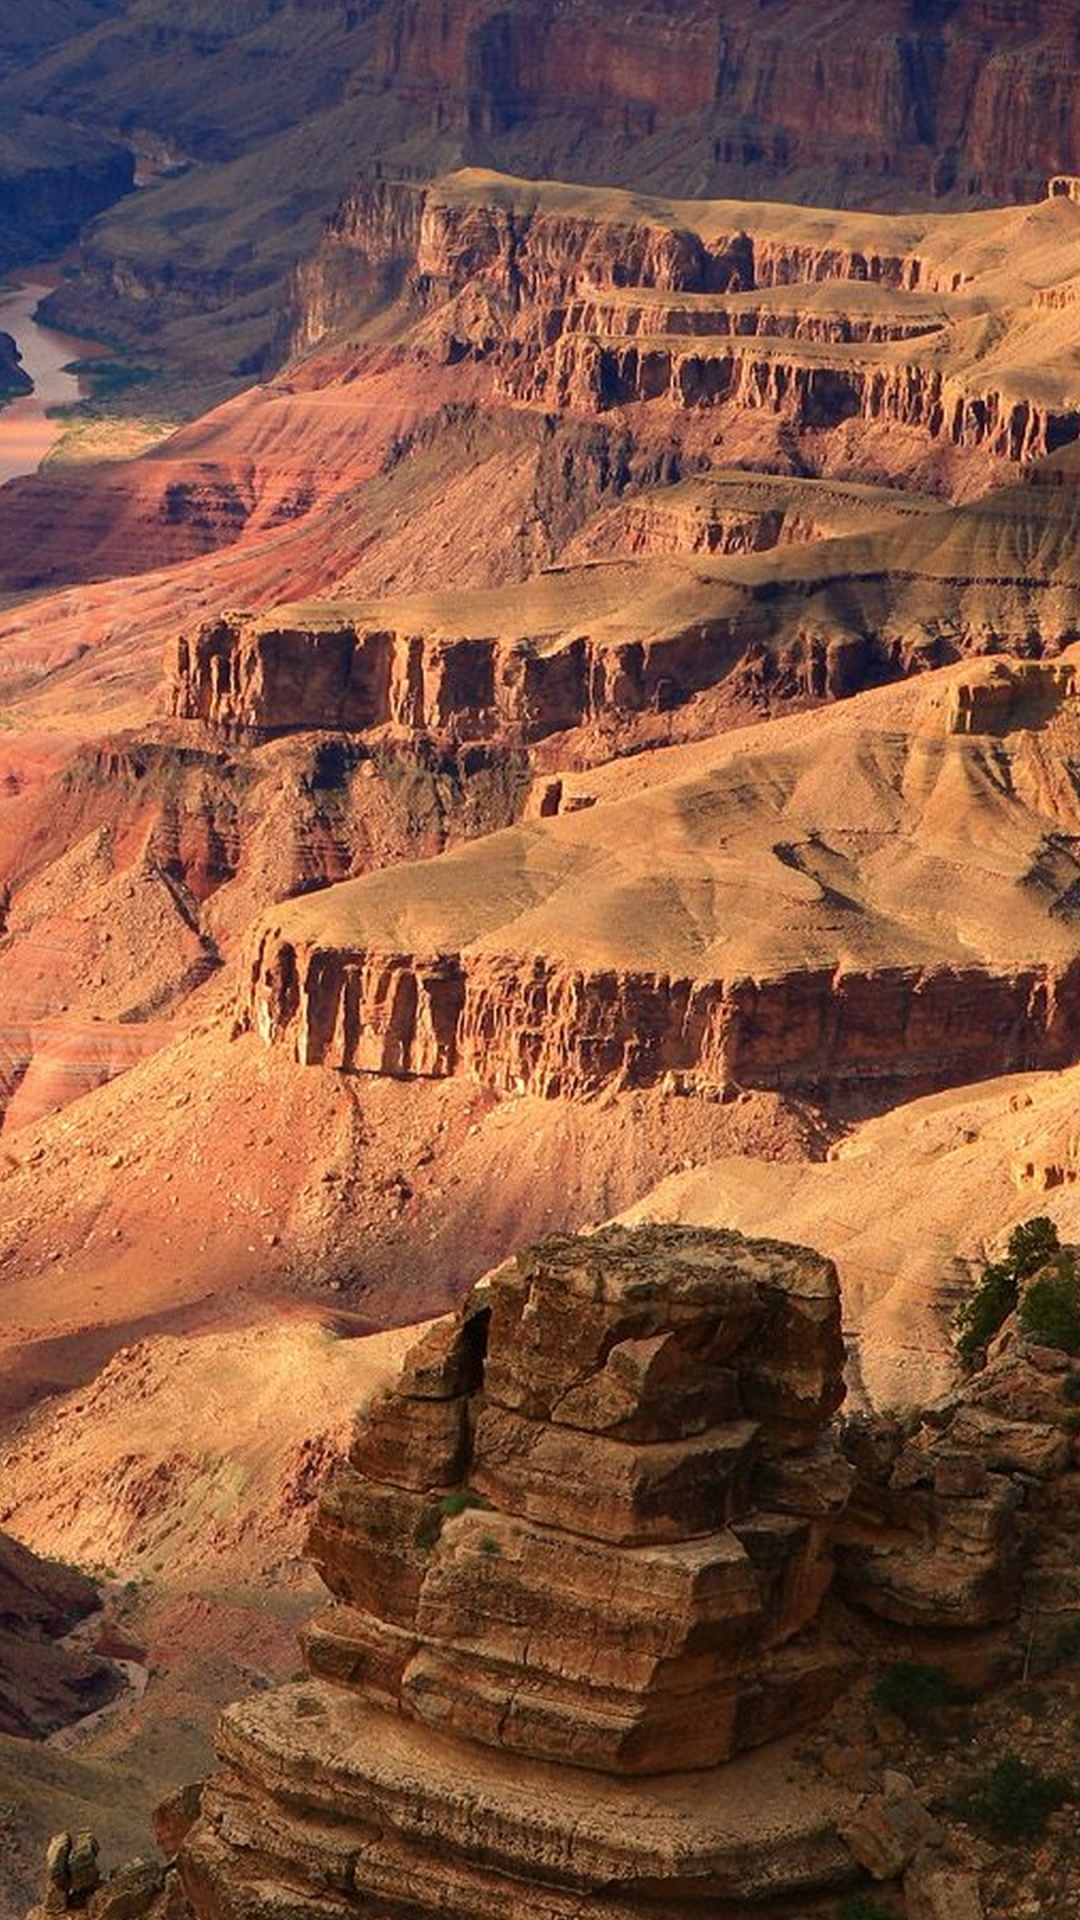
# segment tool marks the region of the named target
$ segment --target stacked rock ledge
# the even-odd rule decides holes
[[[823,1715],[848,1677],[847,1657],[817,1622],[832,1575],[830,1535],[850,1479],[829,1432],[843,1389],[838,1287],[832,1264],[807,1250],[697,1228],[649,1227],[551,1239],[525,1253],[418,1341],[398,1386],[367,1414],[317,1513],[309,1549],[335,1601],[308,1628],[305,1680],[227,1711],[219,1739],[222,1769],[203,1789],[202,1812],[178,1853],[182,1881],[198,1920],[344,1920],[344,1916],[511,1915],[567,1920],[584,1909],[607,1920],[728,1914],[850,1883],[857,1869],[839,1830],[853,1813],[850,1794],[800,1767],[786,1738]]]

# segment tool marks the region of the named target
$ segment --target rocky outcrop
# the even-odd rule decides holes
[[[762,341],[747,347],[730,339],[674,345],[664,340],[608,346],[585,335],[560,340],[549,375],[551,399],[560,406],[605,409],[647,401],[688,408],[731,406],[743,411],[783,414],[796,432],[826,432],[856,418],[880,426],[909,428],[962,450],[981,450],[1015,464],[1029,464],[1076,440],[1080,432],[1080,407],[1055,409],[990,390],[979,391],[937,367],[892,356],[876,364],[864,349],[820,348],[810,360],[808,348],[766,351]],[[531,371],[528,382],[536,398],[545,393],[545,369]]]
[[[828,1518],[846,1499],[848,1475],[824,1433],[842,1390],[836,1279],[830,1264],[798,1249],[689,1229],[656,1228],[542,1242],[414,1347],[400,1385],[361,1422],[348,1460],[321,1500],[310,1549],[337,1602],[308,1629],[304,1681],[226,1713],[218,1739],[223,1768],[203,1789],[201,1817],[179,1847],[179,1873],[196,1916],[254,1916],[276,1885],[296,1918],[330,1920],[390,1905],[401,1914],[569,1916],[583,1907],[614,1920],[652,1913],[688,1920],[704,1897],[719,1917],[765,1897],[806,1894],[853,1878],[852,1856],[836,1830],[850,1810],[843,1794],[813,1785],[785,1746],[786,1785],[740,1752],[777,1740],[822,1714],[844,1680],[846,1659],[817,1626],[829,1580]]]
[[[910,1093],[1022,1069],[1069,1064],[1080,1045],[1080,969],[1036,966],[1004,974],[981,968],[885,968],[869,973],[812,968],[769,979],[692,980],[645,973],[587,972],[544,960],[467,954],[378,952],[314,944],[305,950],[274,930],[263,930],[252,952],[247,1018],[268,1042],[287,1044],[300,1062],[390,1075],[470,1078],[497,1090],[574,1098],[604,1090],[670,1083],[716,1097],[743,1085],[834,1098],[847,1092]]]
[[[40,1738],[53,1729],[84,1716],[109,1701],[125,1684],[118,1670],[84,1650],[62,1645],[63,1637],[100,1604],[94,1583],[72,1568],[40,1558],[6,1535],[0,1535],[0,1733],[25,1738]]]
[[[855,1417],[843,1429],[843,1452],[854,1474],[850,1501],[837,1525],[838,1589],[851,1604],[896,1632],[913,1648],[930,1647],[957,1676],[979,1683],[1008,1664],[1024,1636],[1027,1664],[1038,1666],[1059,1630],[1075,1619],[1080,1601],[1080,1570],[1076,1550],[1076,1524],[1080,1503],[1073,1408],[1080,1385],[1080,1369],[1060,1350],[1020,1338],[1012,1321],[993,1345],[990,1361],[941,1400],[903,1416]]]
[[[88,220],[132,190],[134,183],[134,155],[111,138],[69,121],[13,110],[6,104],[0,143],[0,269],[39,258],[69,244]]]
[[[804,471],[822,468],[826,440],[861,422],[887,434],[900,428],[957,464],[1010,471],[1053,454],[1080,434],[1080,395],[1066,379],[1049,389],[1024,343],[1017,353],[974,333],[979,285],[998,265],[990,251],[974,273],[965,235],[945,219],[807,217],[799,208],[704,201],[678,203],[525,183],[466,169],[427,188],[378,180],[348,196],[295,287],[293,347],[308,348],[329,332],[358,324],[379,300],[403,292],[406,311],[422,317],[414,335],[419,349],[444,365],[483,364],[498,398],[581,417],[634,408],[639,435],[663,427],[677,442],[691,438],[687,416],[717,412],[719,430],[765,433],[770,416],[799,440]],[[1051,209],[1011,210],[1018,245],[1047,222],[1063,242],[1074,210],[1057,201]],[[1046,288],[1033,296],[1038,312],[1046,311]],[[988,248],[1002,240],[986,227]]]
[[[21,365],[21,358],[14,337],[0,330],[0,402],[12,397],[28,395],[32,390],[33,384]]]
[[[359,733],[389,727],[465,741],[502,740],[523,745],[596,719],[665,709],[724,676],[741,650],[731,618],[675,623],[675,631],[651,641],[594,642],[587,634],[556,647],[537,645],[530,636],[502,639],[477,633],[453,637],[356,618],[330,605],[324,618],[230,615],[205,623],[193,636],[180,636],[168,649],[166,667],[170,711],[177,719],[202,721],[227,735],[245,737],[316,728]]]
[[[84,1920],[186,1920],[183,1897],[173,1875],[167,1875],[158,1862],[146,1859],[132,1860],[107,1875],[101,1870],[99,1841],[89,1828],[55,1834],[47,1846],[42,1901],[27,1916],[27,1920],[52,1920],[69,1913],[80,1914]]]

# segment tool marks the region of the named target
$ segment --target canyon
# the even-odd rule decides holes
[[[167,11],[155,0],[44,0],[32,18],[0,21],[0,259],[79,358],[76,391],[0,499],[0,1587],[42,1594],[0,1636],[0,1920],[24,1920],[53,1836],[44,1909],[104,1920],[319,1920],[372,1912],[686,1913],[826,1920],[880,1886],[907,1920],[1065,1920],[1076,1901],[1074,1800],[1025,1864],[956,1816],[966,1740],[1077,1768],[1067,1660],[1032,1707],[1029,1664],[1076,1623],[1074,1358],[1007,1325],[981,1368],[958,1368],[952,1318],[1016,1224],[1041,1211],[1079,1242],[1080,870],[1080,221],[1072,11],[1055,5],[702,6],[304,0]],[[879,1713],[873,1689],[902,1661],[930,1662],[978,1698],[930,1736]],[[14,394],[43,370],[2,336],[0,384]],[[26,1572],[27,1554],[61,1555],[91,1575]]]

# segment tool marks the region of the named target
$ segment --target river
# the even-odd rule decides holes
[[[17,476],[35,471],[63,431],[63,424],[46,418],[46,408],[72,403],[80,398],[81,389],[78,377],[64,370],[67,364],[101,348],[38,324],[33,318],[34,308],[49,290],[48,284],[26,281],[9,290],[0,290],[0,329],[14,336],[22,358],[22,367],[35,384],[33,393],[0,408],[0,485]]]

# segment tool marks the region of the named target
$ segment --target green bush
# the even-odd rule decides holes
[[[993,1838],[1012,1843],[1042,1834],[1048,1816],[1072,1796],[1072,1783],[1063,1775],[1047,1775],[1010,1752],[977,1779],[958,1805],[961,1817],[990,1834]]]
[[[1024,1335],[1040,1344],[1058,1349],[1072,1355],[1080,1353],[1080,1281],[1072,1260],[1062,1260],[1056,1272],[1045,1274],[1031,1282],[1020,1305],[1019,1326]]]
[[[441,1497],[436,1504],[427,1510],[417,1525],[414,1536],[415,1544],[424,1551],[430,1551],[439,1540],[444,1522],[457,1516],[470,1509],[486,1509],[491,1504],[485,1497],[469,1487],[462,1487]]]
[[[943,1709],[965,1703],[970,1696],[953,1682],[941,1667],[901,1659],[888,1667],[874,1685],[874,1699],[877,1705],[912,1726],[928,1720]]]
[[[980,1280],[968,1300],[961,1305],[954,1320],[954,1338],[958,1355],[965,1364],[972,1367],[1019,1303],[1020,1283],[1038,1272],[1057,1256],[1062,1256],[1057,1229],[1050,1217],[1038,1216],[1015,1227],[1009,1237],[1005,1259],[987,1264]],[[1077,1338],[1080,1342],[1080,1322],[1078,1318]]]
[[[1016,1276],[1008,1263],[994,1263],[986,1266],[981,1280],[972,1294],[958,1311],[955,1323],[955,1344],[960,1358],[970,1364],[984,1350],[1017,1305],[1019,1292]]]
[[[456,1517],[470,1509],[487,1509],[490,1504],[486,1498],[469,1487],[464,1487],[456,1490],[440,1499],[438,1509],[440,1516],[443,1520]]]
[[[1007,1262],[1018,1281],[1029,1277],[1061,1250],[1057,1227],[1048,1216],[1039,1216],[1015,1227],[1010,1235],[1007,1250]]]

